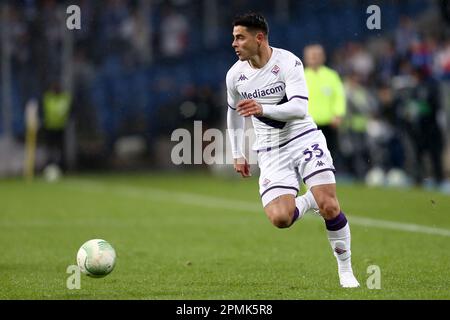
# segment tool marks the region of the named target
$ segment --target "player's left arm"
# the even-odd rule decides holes
[[[288,98],[288,102],[279,105],[273,104],[259,104],[254,100],[248,99],[240,101],[237,106],[237,110],[240,115],[247,117],[252,115],[257,116],[262,116],[276,120],[287,121],[298,119],[302,119],[307,115],[308,103],[308,95],[303,66],[299,59],[297,60],[292,60],[286,73],[285,80],[285,91]]]

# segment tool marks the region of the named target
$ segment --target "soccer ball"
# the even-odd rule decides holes
[[[77,263],[79,267],[81,272],[91,277],[100,278],[105,276],[112,272],[115,266],[116,258],[116,254],[114,249],[107,241],[100,239],[93,239],[86,242],[82,245],[78,251],[77,256]]]

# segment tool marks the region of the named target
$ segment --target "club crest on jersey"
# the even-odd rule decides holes
[[[275,75],[279,75],[278,74],[280,70],[280,68],[276,65],[272,68],[271,72]]]
[[[241,81],[248,80],[248,78],[243,74],[242,73],[238,80],[238,82]]]
[[[295,65],[295,67],[300,66],[301,66],[301,62],[298,60],[296,60]]]

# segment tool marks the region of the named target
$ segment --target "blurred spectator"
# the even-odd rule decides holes
[[[42,104],[43,126],[45,143],[47,147],[48,157],[48,161],[47,165],[51,164],[56,165],[62,170],[66,169],[64,136],[66,126],[69,119],[71,108],[72,98],[69,93],[62,91],[60,84],[55,81],[44,94]]]
[[[139,63],[143,64],[147,63],[151,61],[151,48],[150,39],[151,35],[150,24],[145,15],[145,12],[141,12],[139,7],[135,7],[131,15],[121,24],[121,35],[125,41],[129,42],[132,54]]]
[[[185,51],[187,47],[188,43],[189,24],[186,17],[174,11],[174,9],[169,6],[165,6],[163,10],[163,15],[161,25],[161,51],[164,56],[170,58],[177,58],[181,56]]]
[[[59,77],[62,63],[62,52],[63,26],[65,25],[64,16],[59,14],[58,6],[56,0],[45,0],[43,3],[42,13],[38,16],[41,18],[40,22],[43,27],[43,40],[41,53],[44,57],[44,64],[45,72],[44,70],[46,84],[49,79]]]
[[[373,72],[375,68],[375,62],[373,57],[363,45],[359,43],[351,42],[347,45],[347,62],[350,73],[355,73],[360,76],[360,80],[365,84],[370,80],[369,78]]]
[[[23,13],[13,7],[10,7],[8,17],[11,47],[12,67],[15,71],[14,74],[19,82],[20,83],[22,96],[21,102],[23,105],[33,96],[37,96],[37,82],[35,61],[33,61],[33,54],[31,42],[31,37],[28,24]]]
[[[325,61],[325,52],[321,45],[316,44],[305,47],[304,52],[304,60],[306,65],[305,74],[309,95],[309,112],[316,123],[327,139],[327,144],[338,166],[340,160],[338,140],[338,129],[346,112],[345,95],[343,85],[339,76],[335,71],[324,65]]]
[[[95,114],[95,109],[91,97],[91,93],[95,77],[95,69],[92,63],[87,56],[87,50],[84,48],[79,48],[74,52],[74,56],[72,61],[73,69],[73,101],[72,106],[74,119],[78,128],[80,136],[90,136],[92,141],[92,137],[98,130],[98,120]]]
[[[402,135],[403,124],[399,113],[400,105],[399,100],[395,95],[395,93],[390,84],[390,82],[382,82],[377,90],[377,95],[376,95],[379,107],[379,111],[377,114],[377,119],[384,122],[386,126],[383,135],[385,138],[381,140],[376,154],[372,154],[372,160],[373,166],[383,167],[387,171],[394,169],[401,170],[405,168],[405,150]]]
[[[99,26],[100,30],[97,34],[97,44],[101,49],[101,55],[121,54],[128,49],[121,37],[120,29],[123,22],[127,20],[129,16],[128,2],[123,0],[107,0],[105,4],[101,8],[99,15]]]
[[[370,151],[368,143],[369,139],[368,132],[368,123],[372,118],[376,111],[376,101],[372,95],[361,83],[360,77],[356,72],[346,78],[345,85],[345,89],[347,100],[347,112],[344,121],[345,132],[349,143],[345,156],[346,161],[351,173],[358,178],[363,179],[368,171],[370,164]]]
[[[377,80],[383,83],[389,82],[396,72],[398,63],[398,58],[395,51],[395,45],[390,41],[384,41],[381,52],[377,62],[378,66],[377,72],[378,76]]]
[[[427,77],[431,76],[433,67],[433,62],[434,57],[437,47],[436,40],[432,37],[428,37],[423,41],[412,41],[410,48],[410,60],[412,65],[416,68],[420,69]]]
[[[415,26],[413,21],[410,17],[406,16],[402,16],[398,27],[395,32],[396,51],[401,57],[405,57],[408,53],[411,43],[418,41],[418,34]]]
[[[450,39],[449,39],[444,42],[442,46],[437,50],[434,62],[434,73],[438,78],[442,78],[449,79],[450,77]]]
[[[411,68],[412,87],[410,89],[409,97],[403,101],[404,115],[406,122],[406,127],[414,147],[414,153],[416,157],[414,173],[415,183],[420,184],[424,183],[427,176],[425,160],[425,156],[429,156],[431,163],[432,175],[435,184],[440,185],[444,180],[443,164],[442,159],[444,147],[444,140],[438,120],[437,116],[441,108],[440,99],[439,87],[434,79],[427,76],[426,72],[420,68]]]

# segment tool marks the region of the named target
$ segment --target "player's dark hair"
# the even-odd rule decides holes
[[[233,21],[233,26],[242,26],[246,27],[249,31],[261,31],[267,36],[269,32],[269,27],[267,22],[265,18],[260,13],[256,13],[252,12],[236,16],[234,20]]]

